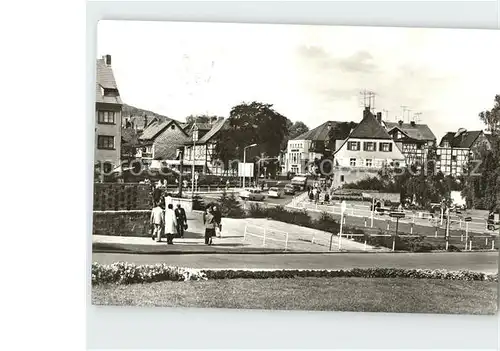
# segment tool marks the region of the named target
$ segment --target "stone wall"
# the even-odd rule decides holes
[[[151,209],[152,203],[151,190],[151,186],[146,184],[130,183],[94,183],[93,208],[96,211],[107,211],[111,210],[115,211],[124,210],[146,210]]]
[[[134,211],[93,211],[93,234],[96,235],[131,236],[142,237],[146,237],[150,235],[150,230],[149,221],[151,213],[149,210],[138,210]]]

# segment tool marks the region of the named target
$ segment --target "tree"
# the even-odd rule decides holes
[[[228,128],[219,133],[215,150],[215,155],[226,164],[235,159],[242,160],[245,147],[255,143],[257,146],[247,150],[246,157],[248,162],[255,162],[257,158],[262,156],[269,157],[275,157],[279,156],[282,146],[283,140],[288,136],[287,123],[287,118],[277,112],[273,109],[271,104],[266,104],[255,101],[251,103],[245,103],[235,106],[231,109]]]
[[[479,112],[479,119],[485,124],[486,128],[490,133],[489,138],[491,148],[479,148],[475,155],[475,160],[470,161],[467,169],[464,181],[465,185],[462,194],[466,199],[467,205],[470,207],[489,210],[500,209],[500,95],[496,95],[494,101],[494,105],[492,109],[488,111]]]
[[[228,196],[225,190],[224,190],[220,197],[218,202],[220,206],[221,210],[222,216],[226,217],[235,218],[240,218],[244,217],[245,212],[242,208],[240,203],[232,191]]]
[[[201,115],[191,115],[186,117],[186,123],[191,124],[195,122],[198,123],[211,123],[215,122],[218,118],[217,116]]]
[[[289,138],[292,139],[293,139],[309,131],[309,127],[304,123],[301,121],[297,121],[291,125],[288,130]]]
[[[500,132],[500,95],[496,95],[494,99],[494,106],[491,110],[487,111],[480,112],[479,115],[480,120],[486,125],[488,131],[494,134],[498,135]]]

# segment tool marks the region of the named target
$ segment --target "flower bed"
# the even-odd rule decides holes
[[[172,267],[165,264],[145,265],[139,265],[119,262],[110,265],[92,264],[92,284],[121,284],[144,283],[163,281],[198,281],[210,279],[262,279],[308,277],[325,277],[329,278],[342,277],[381,278],[401,278],[458,280],[475,281],[498,281],[498,274],[488,274],[463,270],[459,271],[416,269],[378,268],[358,268],[343,270],[235,270],[228,269],[218,270],[207,270]]]

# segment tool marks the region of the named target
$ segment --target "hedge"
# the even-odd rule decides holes
[[[121,284],[144,283],[163,281],[201,281],[211,279],[259,279],[282,278],[311,277],[325,277],[329,278],[342,277],[377,278],[403,278],[426,279],[463,280],[470,281],[498,281],[498,274],[488,274],[464,270],[457,271],[419,269],[377,268],[356,268],[344,270],[236,270],[229,269],[213,270],[193,269],[169,266],[165,264],[145,265],[136,265],[128,263],[119,262],[108,265],[104,265],[97,263],[92,263],[92,284]]]

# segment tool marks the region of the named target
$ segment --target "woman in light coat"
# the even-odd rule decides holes
[[[173,205],[169,202],[165,211],[165,215],[164,219],[165,225],[165,232],[167,239],[167,244],[173,244],[173,240],[174,234],[176,231],[177,223],[175,213],[173,209]]]
[[[205,225],[205,244],[208,245],[212,245],[212,239],[214,235],[215,237],[215,230],[216,224],[214,215],[212,213],[212,208],[209,206],[206,210],[206,211],[203,217],[204,227]]]

